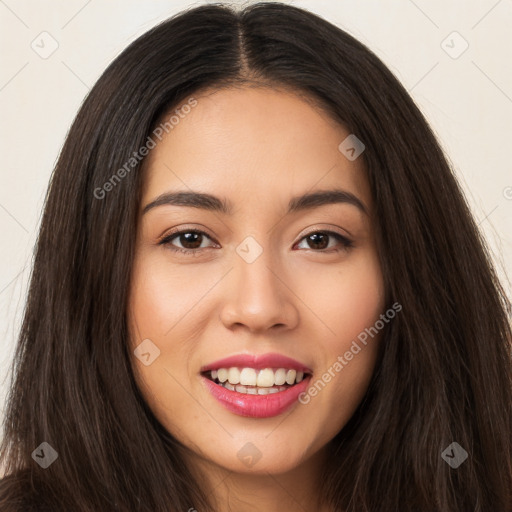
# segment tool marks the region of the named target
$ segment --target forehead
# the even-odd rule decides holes
[[[239,206],[282,207],[289,197],[317,189],[342,188],[358,196],[369,209],[370,198],[362,157],[350,162],[337,148],[351,133],[308,99],[288,90],[278,90],[267,87],[239,87],[204,91],[191,96],[198,102],[191,108],[182,109],[187,100],[172,109],[175,114],[173,127],[148,155],[144,168],[143,204],[169,190],[198,190],[229,198],[231,202]]]

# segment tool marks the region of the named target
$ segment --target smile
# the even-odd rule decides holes
[[[289,409],[298,401],[298,397],[308,386],[312,372],[309,368],[294,360],[277,354],[267,354],[258,356],[247,355],[233,356],[211,364],[202,368],[201,374],[204,384],[212,396],[222,405],[231,412],[241,416],[257,418],[266,418],[278,415]]]

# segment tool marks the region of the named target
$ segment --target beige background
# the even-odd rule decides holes
[[[83,98],[105,68],[130,42],[157,23],[186,7],[203,3],[172,0],[46,0],[0,0],[0,35],[1,51],[0,84],[1,153],[0,182],[0,418],[9,384],[9,368],[13,355],[31,267],[31,256],[37,233],[44,196],[50,175],[67,131]],[[402,82],[430,121],[455,168],[481,228],[489,241],[502,277],[512,274],[512,170],[510,153],[512,138],[512,38],[512,0],[447,1],[443,0],[298,0],[288,2],[312,11],[343,28],[370,47],[386,63]],[[510,296],[511,287],[507,280],[505,286]]]

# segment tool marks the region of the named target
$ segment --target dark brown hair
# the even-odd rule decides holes
[[[126,311],[142,181],[140,162],[102,199],[95,194],[146,141],[157,120],[192,94],[204,89],[254,83],[295,88],[314,100],[365,143],[364,161],[375,207],[375,227],[388,304],[398,301],[404,309],[386,329],[375,371],[367,393],[350,421],[331,442],[330,461],[325,468],[323,496],[334,510],[349,512],[512,511],[512,380],[510,306],[494,272],[488,251],[452,172],[428,124],[400,83],[371,51],[342,30],[305,10],[278,3],[259,3],[240,10],[218,4],[191,8],[155,27],[131,44],[107,69],[90,92],[73,123],[52,176],[37,244],[29,291],[13,369],[13,381],[6,410],[1,458],[7,474],[0,484],[0,510],[100,511],[108,510],[165,512],[216,509],[186,464],[181,446],[153,416],[138,390],[131,371]],[[36,464],[30,455],[44,440],[57,450],[59,457],[47,470]],[[470,454],[467,460],[455,470],[444,461],[440,453],[455,440]]]

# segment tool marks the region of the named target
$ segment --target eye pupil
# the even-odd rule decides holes
[[[323,249],[327,247],[328,245],[328,240],[329,236],[327,234],[321,233],[313,233],[307,237],[308,239],[308,244],[311,248],[318,249]],[[313,245],[311,245],[310,241],[313,241]]]
[[[201,247],[201,239],[202,235],[199,233],[192,232],[188,232],[180,235],[180,241],[183,247],[189,249],[195,249]],[[192,246],[188,245],[192,244]]]

